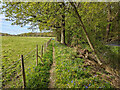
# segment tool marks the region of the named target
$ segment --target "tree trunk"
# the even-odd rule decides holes
[[[59,41],[60,43],[61,39],[61,31],[58,29],[57,28],[54,32],[56,36],[56,41]]]
[[[65,25],[66,24],[62,25],[61,36],[61,43],[64,44],[65,44]]]
[[[56,34],[56,41],[59,41],[60,42],[61,35],[59,34],[60,33]]]
[[[110,24],[111,20],[111,6],[109,2],[108,7],[108,11],[107,20],[108,24],[106,28],[106,37],[107,39],[110,31],[111,23]]]
[[[66,44],[65,41],[65,6],[64,2],[62,3],[64,10],[64,14],[62,16],[62,24],[61,37],[61,42],[62,44]]]
[[[106,38],[108,39],[109,34],[111,25],[110,22],[107,26],[106,31]]]
[[[101,61],[99,59],[93,46],[88,36],[88,34],[84,25],[81,19],[81,17],[78,12],[76,7],[73,2],[70,2],[74,9],[76,14],[77,15],[83,29],[83,30],[85,33],[88,43],[89,43],[90,47],[94,53],[97,61],[98,63],[98,64],[102,65]]]
[[[61,43],[64,44],[64,40],[63,29],[61,31]]]

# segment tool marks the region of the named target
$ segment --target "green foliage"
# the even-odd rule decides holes
[[[63,11],[62,10],[64,9],[60,9],[61,7],[60,8],[61,3],[52,2],[54,3],[46,2],[4,2],[4,5],[2,7],[2,12],[4,12],[6,17],[10,17],[6,19],[14,22],[11,24],[15,25],[13,24],[24,26],[28,24],[32,25],[28,28],[30,29],[34,29],[39,28],[40,30],[40,31],[44,29],[51,29],[49,28],[53,29],[59,26],[60,28],[61,19],[60,15]],[[58,25],[55,24],[58,23]]]
[[[31,73],[29,70],[29,73],[27,77],[27,87],[25,88],[35,88],[33,89],[42,88],[47,88],[49,83],[49,73],[50,67],[52,63],[53,59],[52,58],[52,51],[53,53],[52,47],[52,43],[50,43],[47,49],[48,49],[44,55],[42,59],[43,64],[39,63],[37,67],[34,68],[33,66],[33,70],[34,69]]]
[[[118,69],[119,71],[120,65],[119,67],[120,63],[119,59],[120,61],[120,57],[119,53],[120,47],[118,46],[112,46],[106,45],[106,49],[105,50],[107,51],[104,51],[104,54],[106,58],[107,59],[106,62],[110,64],[112,68],[113,66],[114,69]],[[107,55],[105,55],[105,54],[106,54]]]
[[[79,3],[74,3],[80,16],[81,16],[81,19],[87,31],[88,36],[92,44],[100,59],[103,63],[107,62],[106,64],[110,63],[114,65],[114,67],[115,67],[120,66],[118,65],[116,66],[117,62],[118,62],[117,59],[119,58],[114,58],[118,55],[114,53],[111,54],[112,51],[105,46],[106,40],[107,39],[106,36],[106,28],[109,23],[107,21],[108,13],[108,8],[109,3],[105,3],[101,2],[100,3],[92,2],[93,3],[85,2],[77,2]],[[86,36],[83,31],[81,24],[78,20],[78,18],[74,11],[73,7],[69,7],[72,5],[69,3],[67,3],[68,13],[67,11],[66,18],[66,42],[68,45],[75,46],[79,45],[83,48],[91,50],[89,46],[88,42],[86,38]],[[114,20],[110,22],[111,23],[110,32],[109,36],[111,40],[114,39],[115,36],[117,41],[118,40],[117,37],[119,33],[118,34],[119,25],[118,27],[119,22],[118,17],[119,19],[119,16],[115,14],[119,13],[118,6],[119,6],[117,2],[112,2],[110,3],[111,7],[111,16],[109,17],[114,18],[115,16],[115,19]],[[107,56],[103,56],[103,53],[105,52],[110,53],[105,55]],[[117,28],[116,29],[116,30],[113,29]],[[112,63],[113,61],[114,63],[114,64]],[[115,23],[116,21],[116,25]],[[116,64],[115,63],[116,61]]]
[[[55,84],[56,88],[110,88],[112,87],[109,82],[107,82],[102,79],[101,80],[97,73],[95,74],[97,75],[93,75],[90,73],[91,69],[89,66],[83,67],[82,66],[84,62],[84,60],[80,58],[74,58],[73,54],[75,54],[75,53],[72,48],[67,47],[56,42],[55,45],[55,52],[56,58],[55,56],[56,64],[56,71],[55,69],[56,77]]]

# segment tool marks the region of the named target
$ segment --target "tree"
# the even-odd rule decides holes
[[[55,3],[45,2],[5,2],[2,8],[3,12],[4,12],[6,17],[10,17],[9,18],[5,20],[12,21],[13,21],[12,25],[16,24],[17,25],[25,26],[25,25],[29,24],[32,25],[28,28],[30,29],[34,29],[39,28],[41,30],[49,28],[52,29],[56,29],[61,28],[61,43],[65,44],[65,4],[63,3],[59,3],[53,2]]]
[[[118,17],[118,13],[120,12],[119,7],[119,3],[109,3],[111,2],[107,3],[107,21],[108,23],[106,29],[106,37],[107,39],[111,30],[109,29],[111,29],[111,25],[114,20]]]
[[[102,64],[98,57],[97,58],[96,52],[90,40],[87,32],[82,20],[81,21],[81,17],[78,12],[76,7],[73,2],[70,2],[74,9],[76,14],[77,15],[82,27],[84,31],[88,42],[91,48],[95,54],[97,61],[100,65]]]

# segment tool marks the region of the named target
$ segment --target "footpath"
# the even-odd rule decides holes
[[[50,72],[50,82],[48,88],[54,88],[55,84],[55,71],[54,73],[55,69],[55,64],[56,66],[55,61],[55,49],[53,45],[53,63],[49,72]]]

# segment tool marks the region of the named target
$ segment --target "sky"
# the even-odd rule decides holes
[[[31,32],[33,31],[29,29],[27,29],[29,26],[30,25],[22,27],[18,25],[11,25],[12,22],[11,21],[7,21],[5,20],[6,16],[5,18],[4,14],[0,14],[0,32],[5,33],[17,35],[16,34],[26,33]],[[36,32],[39,32],[39,30],[36,30]]]
[[[18,25],[11,25],[12,22],[11,21],[7,21],[5,20],[6,18],[4,14],[0,14],[0,32],[5,33],[6,33],[10,34],[15,35],[23,33],[33,32],[31,31],[33,30],[27,29],[29,26],[29,25],[22,27]],[[39,28],[38,30],[33,31],[35,32],[39,32]],[[0,4],[0,8],[2,5],[3,4]],[[1,1],[2,0],[0,0],[0,1]]]

